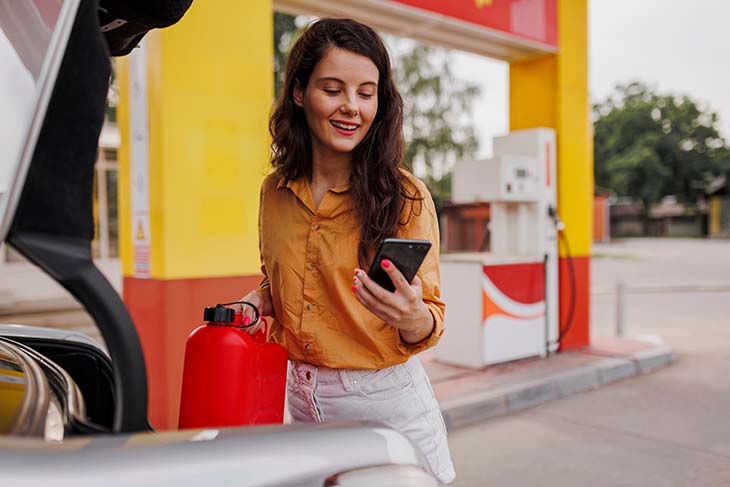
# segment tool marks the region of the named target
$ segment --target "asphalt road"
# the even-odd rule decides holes
[[[491,420],[469,428],[451,432],[449,438],[457,472],[455,487],[548,485],[573,486],[730,486],[730,241],[647,239],[595,246],[592,267],[592,334],[606,334],[614,331],[616,298],[610,291],[617,282],[625,282],[628,292],[625,309],[627,335],[659,336],[673,348],[678,360],[668,368],[606,387],[542,405],[523,412]],[[708,284],[727,291],[702,291]]]

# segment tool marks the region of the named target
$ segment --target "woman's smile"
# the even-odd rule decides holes
[[[360,126],[360,124],[338,120],[330,120],[330,123],[338,133],[347,136],[351,136],[355,135],[357,130]]]

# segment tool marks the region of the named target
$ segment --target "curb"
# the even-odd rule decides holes
[[[31,314],[38,314],[52,312],[76,310],[83,310],[83,307],[76,299],[69,295],[63,297],[33,300],[25,299],[21,300],[13,299],[4,299],[0,295],[0,316],[20,315]]]
[[[671,363],[675,359],[670,347],[662,346],[655,349],[639,352],[624,358],[611,358],[599,359],[594,363],[575,370],[564,371],[547,377],[522,382],[517,384],[485,390],[459,398],[441,402],[441,410],[448,430],[465,427],[488,419],[529,408],[552,400],[570,396],[577,393],[597,389],[609,384],[654,371]]]

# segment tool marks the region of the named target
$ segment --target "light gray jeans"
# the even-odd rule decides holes
[[[298,362],[290,362],[287,383],[288,411],[292,422],[318,422],[344,420],[380,421],[401,432],[418,445],[429,463],[432,470],[442,483],[449,483],[454,479],[455,474],[448,447],[445,424],[426,373],[417,357],[412,356],[407,362],[379,370],[335,369]]]

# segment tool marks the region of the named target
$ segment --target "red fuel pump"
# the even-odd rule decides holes
[[[246,302],[239,303],[253,307],[255,314],[254,320],[248,325],[241,324],[242,314],[224,306],[237,303],[228,303],[205,308],[203,318],[206,324],[195,329],[188,337],[185,354],[179,422],[179,429],[233,426],[283,422],[287,364],[287,352],[281,345],[266,342],[266,324],[253,336],[244,329],[256,324],[259,319],[259,313],[255,306]]]

